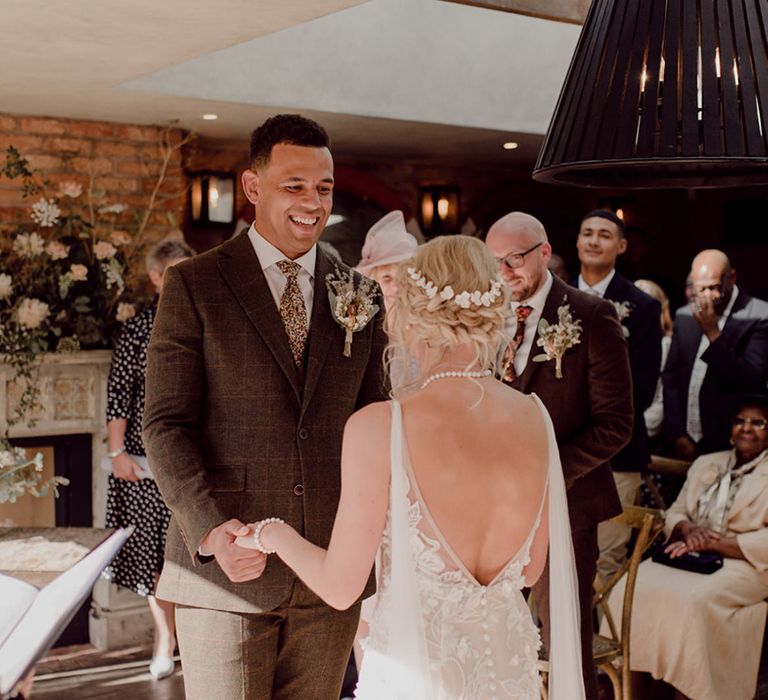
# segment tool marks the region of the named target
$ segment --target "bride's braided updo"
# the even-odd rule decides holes
[[[418,356],[421,377],[442,361],[446,353],[461,345],[468,346],[474,351],[476,368],[495,370],[501,349],[506,345],[504,327],[509,308],[507,288],[500,283],[497,263],[482,241],[471,237],[458,235],[439,237],[418,248],[411,260],[400,265],[397,275],[398,295],[387,320],[387,328],[390,338],[389,359]],[[418,379],[411,377],[411,384]]]

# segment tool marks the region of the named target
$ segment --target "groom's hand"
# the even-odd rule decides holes
[[[237,536],[247,536],[251,532],[249,527],[236,519],[232,519],[223,523],[212,530],[205,539],[203,544],[207,550],[211,551],[223,571],[232,582],[243,582],[252,580],[261,576],[266,566],[267,556],[263,553],[257,550],[241,547],[234,543]]]

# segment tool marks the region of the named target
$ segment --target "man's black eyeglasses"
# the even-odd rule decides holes
[[[500,265],[503,264],[510,269],[516,269],[522,267],[525,263],[525,256],[545,243],[541,241],[525,251],[518,253],[513,253],[501,258],[496,258]]]

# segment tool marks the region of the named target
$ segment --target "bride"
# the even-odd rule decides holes
[[[538,398],[523,395],[494,378],[497,360],[505,342],[503,331],[508,304],[495,261],[480,240],[462,236],[438,238],[420,248],[398,272],[398,296],[386,320],[390,337],[389,359],[400,367],[420,367],[420,377],[406,377],[393,390],[394,400],[367,406],[349,418],[343,438],[341,497],[328,550],[313,545],[287,525],[272,517],[254,525],[249,545],[277,555],[321,598],[338,610],[351,606],[361,596],[379,546],[381,559],[378,594],[355,697],[365,700],[475,700],[495,698],[539,699],[537,661],[540,637],[521,591],[539,578],[549,550],[552,615],[549,697],[556,700],[583,698],[574,565],[563,478],[550,418]]]

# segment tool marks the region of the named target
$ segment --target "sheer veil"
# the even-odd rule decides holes
[[[532,394],[541,410],[547,426],[549,450],[549,500],[548,511],[549,533],[549,566],[550,632],[548,697],[552,700],[582,700],[585,696],[582,669],[578,589],[565,485],[554,429],[549,414],[538,396]]]

